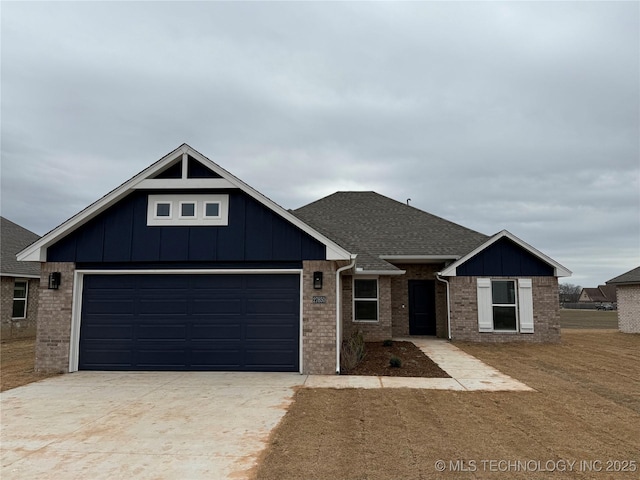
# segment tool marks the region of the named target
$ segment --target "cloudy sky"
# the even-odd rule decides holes
[[[1,93],[2,215],[42,235],[152,163],[185,142],[286,208],[295,208],[339,190],[373,190],[461,224],[490,235],[505,228],[575,272],[569,282],[591,287],[640,265],[640,2],[223,3],[219,2],[1,2]]]

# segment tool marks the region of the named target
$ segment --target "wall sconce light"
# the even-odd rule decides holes
[[[314,289],[322,289],[323,283],[323,272],[319,271],[317,271],[313,273],[313,285]]]
[[[61,273],[59,272],[53,272],[49,274],[48,281],[48,289],[58,290],[61,280]]]

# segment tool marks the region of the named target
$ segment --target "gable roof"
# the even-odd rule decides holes
[[[389,262],[401,263],[411,261],[439,261],[454,260],[465,254],[486,240],[487,236],[439,217],[374,192],[337,192],[293,211],[297,217],[334,240],[346,249],[358,255],[356,268],[358,273],[405,273],[401,269]]]
[[[617,296],[616,287],[613,285],[601,285],[595,288],[583,288],[581,294],[579,301],[604,302],[611,302],[615,303],[617,300]],[[589,298],[587,299],[589,300],[583,299],[585,296]]]
[[[18,261],[47,261],[46,252],[48,247],[86,223],[123,198],[132,191],[138,189],[175,189],[208,188],[237,188],[285,219],[326,246],[326,260],[349,260],[352,254],[332,240],[303,222],[295,216],[212,161],[186,144],[183,144],[110,192],[80,212],[46,234],[42,238],[18,253]],[[189,177],[187,173],[191,160],[196,161],[215,174],[204,178],[200,176],[196,178]],[[181,162],[181,168],[172,168]],[[166,174],[171,169],[170,175]]]
[[[606,284],[611,285],[638,284],[640,284],[640,266],[633,269],[606,282]]]
[[[1,259],[0,272],[2,276],[40,278],[40,265],[35,262],[19,262],[16,257],[16,254],[27,246],[38,240],[40,236],[3,217],[0,217],[0,239]]]
[[[446,267],[443,271],[439,272],[439,275],[446,276],[456,276],[456,272],[457,268],[502,238],[507,238],[543,262],[554,268],[554,276],[561,277],[570,276],[572,272],[557,262],[525,242],[506,230],[502,230],[450,265]]]

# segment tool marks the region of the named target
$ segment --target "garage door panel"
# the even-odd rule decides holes
[[[248,274],[228,275],[147,275],[134,274],[130,275],[86,275],[84,279],[80,341],[79,369],[158,370],[239,370],[262,371],[297,371],[299,367],[299,314],[300,308],[299,275]]]

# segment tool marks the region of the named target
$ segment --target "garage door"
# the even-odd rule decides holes
[[[79,351],[79,369],[90,370],[212,370],[245,371],[299,371],[299,322],[300,303],[299,276],[294,274],[183,275],[137,275],[88,275],[84,276]]]

